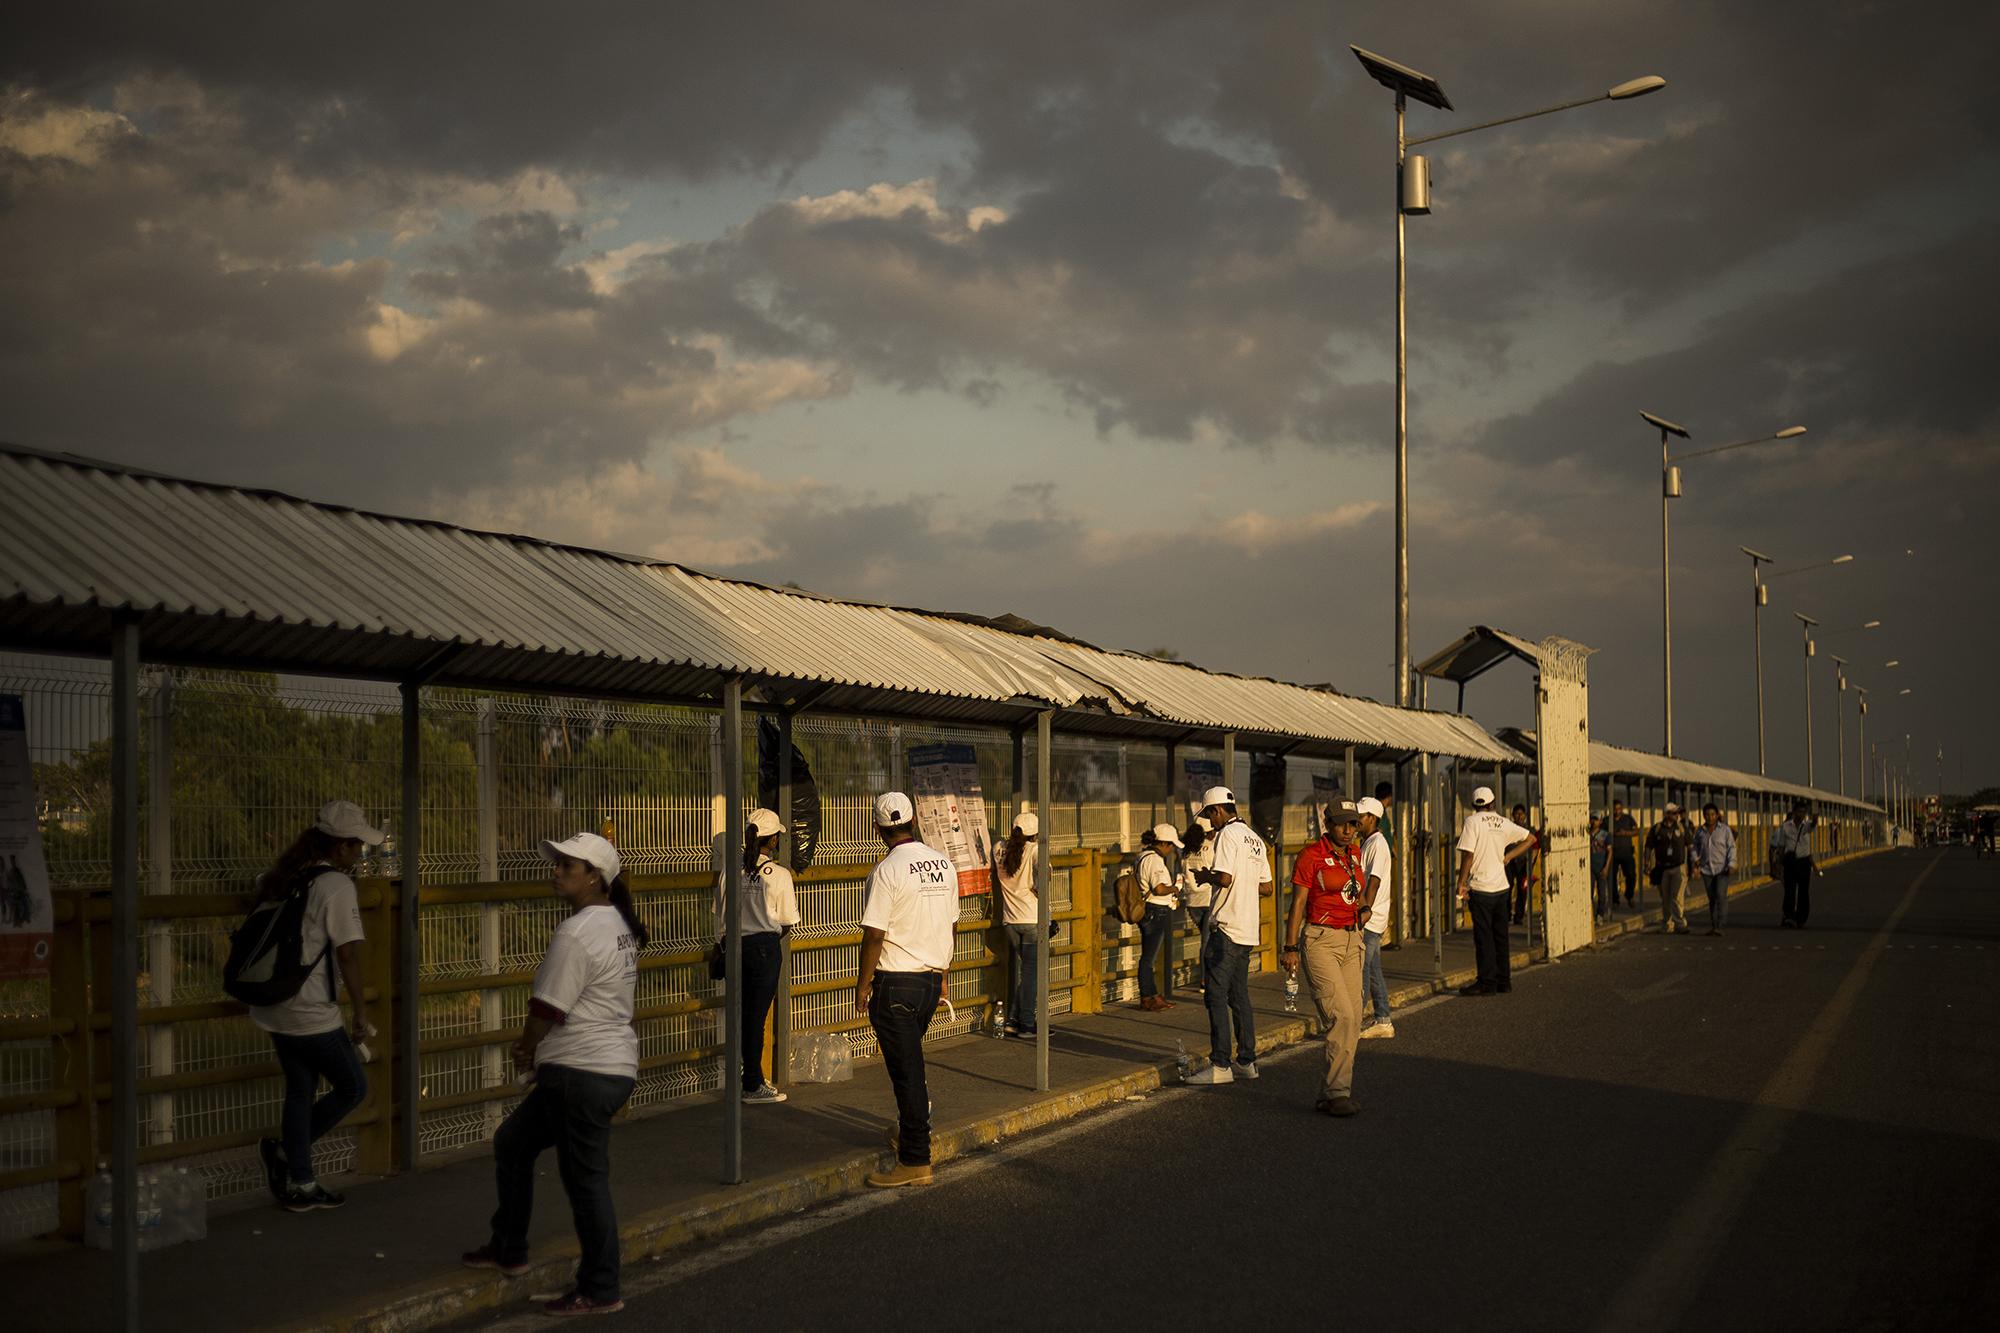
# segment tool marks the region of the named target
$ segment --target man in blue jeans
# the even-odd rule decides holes
[[[1695,832],[1695,864],[1702,875],[1706,890],[1710,921],[1709,936],[1720,936],[1727,913],[1727,881],[1734,868],[1736,848],[1733,832],[1721,819],[1719,808],[1712,801],[1703,807],[1703,824]]]
[[[1209,937],[1202,956],[1211,1036],[1211,1064],[1187,1077],[1189,1084],[1214,1085],[1258,1077],[1254,1023],[1248,987],[1249,955],[1261,942],[1260,898],[1274,892],[1274,877],[1265,842],[1237,816],[1237,799],[1229,788],[1216,786],[1204,793],[1204,813],[1215,831],[1213,867],[1196,873],[1213,889]],[[1232,1025],[1237,1059],[1231,1061]]]
[[[863,932],[855,996],[857,1011],[869,1016],[898,1105],[897,1166],[865,1178],[870,1187],[889,1188],[932,1183],[929,1107],[922,1040],[940,1000],[954,951],[958,906],[957,871],[949,857],[925,845],[915,835],[913,806],[907,794],[889,791],[875,802],[875,824],[888,853],[869,875],[860,924]]]
[[[1162,948],[1172,936],[1173,916],[1180,903],[1175,881],[1165,859],[1168,846],[1179,850],[1183,844],[1172,824],[1162,822],[1143,835],[1145,846],[1133,873],[1147,894],[1140,923],[1141,947],[1138,982],[1141,1009],[1157,1012],[1172,1007],[1172,1002],[1159,992],[1158,961],[1162,952],[1167,952],[1166,991],[1172,993],[1172,961],[1170,953]]]

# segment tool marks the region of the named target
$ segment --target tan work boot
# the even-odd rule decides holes
[[[899,1163],[889,1170],[869,1173],[865,1180],[868,1186],[878,1188],[894,1188],[912,1185],[926,1185],[934,1183],[933,1168],[929,1165],[912,1165]]]

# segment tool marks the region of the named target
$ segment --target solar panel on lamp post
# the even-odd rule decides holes
[[[1393,699],[1398,706],[1408,706],[1410,693],[1408,542],[1407,367],[1407,281],[1406,216],[1430,212],[1428,162],[1424,157],[1409,158],[1409,147],[1609,100],[1628,100],[1660,90],[1667,82],[1659,76],[1647,76],[1622,83],[1600,94],[1428,136],[1407,139],[1405,129],[1406,100],[1413,100],[1443,111],[1456,109],[1434,77],[1354,45],[1350,47],[1370,77],[1395,93],[1397,162],[1396,283],[1395,611],[1396,661]]]

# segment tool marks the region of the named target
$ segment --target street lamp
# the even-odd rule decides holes
[[[1848,686],[1845,670],[1847,660],[1835,654],[1832,658],[1836,671],[1836,686],[1837,759],[1839,767],[1839,794],[1845,797],[1844,704],[1844,695]]]
[[[1858,724],[1857,754],[1858,764],[1858,786],[1857,799],[1866,804],[1866,778],[1869,752],[1866,741],[1866,720],[1868,711],[1867,688],[1857,684]]]
[[[1815,652],[1812,630],[1819,622],[1801,613],[1794,612],[1795,617],[1801,622],[1804,634],[1805,695],[1806,748],[1807,752],[1807,787],[1814,786],[1814,761],[1812,721],[1810,664]]]
[[[1682,493],[1677,462],[1759,444],[1794,438],[1807,432],[1805,426],[1790,426],[1770,434],[1726,445],[1684,453],[1675,458],[1669,456],[1670,437],[1692,438],[1687,428],[1648,412],[1640,411],[1641,418],[1660,431],[1662,463],[1662,572],[1664,755],[1673,756],[1673,687],[1671,628],[1669,529],[1669,501]]]
[[[1759,768],[1760,776],[1766,774],[1765,726],[1761,644],[1761,611],[1768,602],[1768,588],[1760,572],[1761,563],[1773,563],[1774,558],[1747,547],[1739,547],[1740,551],[1751,558],[1753,571],[1753,625]],[[1769,577],[1773,579],[1853,562],[1852,554],[1844,554],[1831,559],[1776,572]]]
[[[1844,673],[1845,659],[1836,656],[1832,659],[1835,665],[1838,688],[1836,699],[1837,740],[1839,747],[1838,755],[1840,766],[1840,793],[1845,796],[1844,747],[1844,718],[1842,714],[1840,692],[1844,692],[1846,686]],[[1823,639],[1848,634],[1874,630],[1881,626],[1881,620],[1871,620],[1860,624],[1822,630],[1819,637]],[[1811,739],[1809,735],[1809,785],[1811,785]],[[1809,665],[1808,661],[1808,725],[1810,728]]]
[[[1350,47],[1370,77],[1395,93],[1397,156],[1396,294],[1395,606],[1396,650],[1394,697],[1397,706],[1408,706],[1410,688],[1408,548],[1407,385],[1407,284],[1406,215],[1430,213],[1429,162],[1424,156],[1408,156],[1409,147],[1609,100],[1628,100],[1660,90],[1667,81],[1654,75],[1623,82],[1597,95],[1416,139],[1405,138],[1405,107],[1407,98],[1446,112],[1455,109],[1438,82],[1429,75],[1356,46]]]

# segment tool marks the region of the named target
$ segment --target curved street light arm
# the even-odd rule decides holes
[[[1757,445],[1792,439],[1807,433],[1803,427],[1791,427],[1776,433],[1730,444],[1685,452],[1668,458],[1669,463],[1678,463],[1686,460]]]

